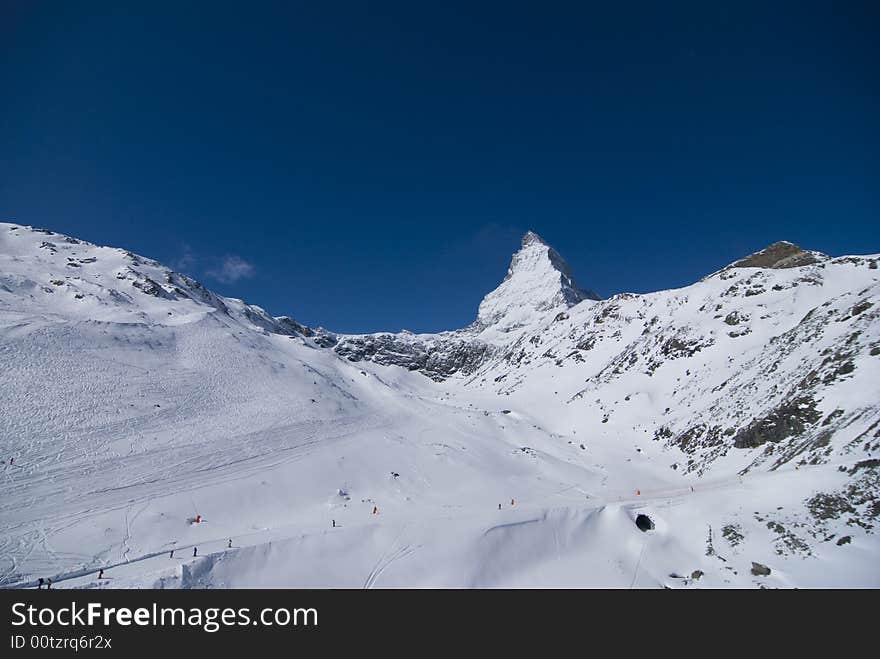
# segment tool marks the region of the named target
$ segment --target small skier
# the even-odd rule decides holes
[[[374,506],[372,512],[373,515],[377,514],[377,506]]]
[[[193,557],[196,557],[197,555],[197,547],[194,546],[193,551]]]
[[[335,519],[333,519],[332,522],[332,528],[335,528],[336,526]]]
[[[104,569],[100,569],[99,571],[98,578],[99,580],[104,578],[103,577],[104,573]]]
[[[38,581],[38,589],[42,590],[42,588],[44,584],[44,580],[43,578],[39,578]]]
[[[692,486],[690,486],[690,489],[693,494],[694,491],[694,487]]]
[[[169,558],[172,559],[174,558],[174,552],[173,548],[170,552]]]
[[[512,497],[510,505],[513,506],[515,505],[515,501]]]
[[[498,505],[498,510],[501,510],[502,509],[502,505],[500,502]]]
[[[232,548],[232,539],[229,539],[228,544],[228,548]]]
[[[47,578],[47,590],[52,588],[51,587],[52,583],[51,578]]]

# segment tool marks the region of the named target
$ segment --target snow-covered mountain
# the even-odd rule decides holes
[[[585,300],[599,300],[598,294],[581,290],[574,281],[570,267],[559,254],[536,234],[530,231],[523,236],[520,250],[513,256],[508,272],[501,285],[485,296],[479,306],[475,329],[484,337],[493,329],[492,336],[498,343],[499,336],[531,324],[537,314],[562,308],[569,308]]]
[[[4,461],[0,513],[0,584],[22,586],[49,575],[62,586],[202,587],[245,586],[879,586],[877,526],[880,509],[880,274],[877,255],[831,257],[782,242],[738,261],[685,288],[642,295],[620,294],[605,300],[578,287],[564,259],[535,234],[527,233],[502,283],[484,298],[470,327],[437,334],[337,335],[208,291],[199,283],[150,259],[31,227],[0,224],[0,457]],[[634,523],[642,514],[654,527],[644,533]],[[100,566],[114,581],[95,579]]]
[[[594,292],[581,290],[574,281],[570,267],[559,254],[536,234],[530,231],[523,236],[520,250],[513,255],[507,274],[499,286],[486,295],[479,306],[476,320],[468,328],[439,334],[385,333],[336,337],[335,351],[353,361],[369,360],[376,363],[401,366],[411,370],[418,370],[436,380],[443,380],[456,374],[470,374],[529,330],[538,318],[563,313],[573,306],[586,300],[600,300]]]
[[[0,273],[0,290],[14,300],[18,310],[43,310],[49,308],[72,319],[143,323],[154,325],[176,325],[191,322],[215,311],[236,321],[278,334],[312,336],[314,332],[286,317],[275,318],[259,307],[216,295],[194,280],[152,260],[121,249],[102,247],[44,229],[1,224],[3,269]]]

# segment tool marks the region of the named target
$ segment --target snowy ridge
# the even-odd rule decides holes
[[[240,300],[218,296],[190,277],[172,270],[151,259],[120,249],[99,246],[44,229],[0,223],[0,293],[0,304],[7,303],[17,311],[31,308],[42,310],[49,308],[69,318],[120,321],[171,326],[200,320],[205,314],[218,313],[246,326],[286,335],[312,336],[312,331],[288,317],[273,318],[263,309]]]
[[[469,328],[437,334],[335,335],[218,294],[150,259],[38,229],[0,223],[0,547],[0,586],[24,587],[47,575],[60,587],[509,586],[718,587],[880,586],[877,527],[880,510],[880,259],[877,255],[832,257],[779,242],[681,289],[599,300],[578,288],[562,258],[534,234],[526,234],[505,279],[480,305],[477,321]],[[643,533],[634,523],[640,513],[649,516],[655,528]]]

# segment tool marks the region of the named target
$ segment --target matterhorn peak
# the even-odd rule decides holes
[[[527,231],[524,235],[521,241],[521,248],[525,248],[529,246],[534,244],[538,244],[546,246],[547,244],[539,235],[531,231]]]
[[[506,277],[498,288],[486,295],[480,305],[475,328],[481,330],[493,327],[503,332],[508,332],[527,323],[534,318],[535,314],[573,306],[584,300],[596,300],[600,299],[595,293],[579,288],[566,261],[536,233],[529,231],[522,238],[520,250],[513,255]]]

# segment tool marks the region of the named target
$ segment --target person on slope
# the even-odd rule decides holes
[[[43,578],[39,578],[38,581],[38,589],[42,590],[42,588],[44,584],[44,580]]]
[[[198,547],[194,546],[193,551],[193,557],[196,557],[197,555],[197,548]]]
[[[232,548],[232,539],[229,539],[228,544],[228,548]]]

